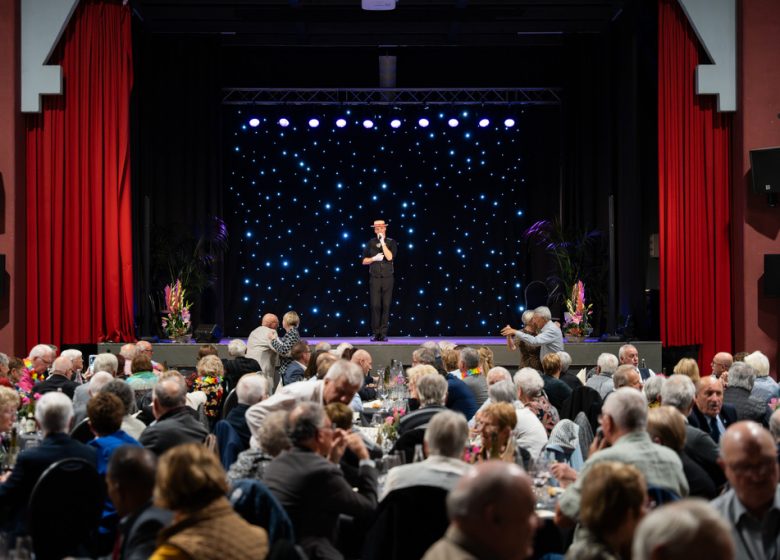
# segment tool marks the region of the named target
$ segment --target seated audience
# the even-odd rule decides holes
[[[91,395],[89,381],[78,386],[74,392],[73,402],[75,413],[75,420],[74,424],[78,424],[80,420],[84,418],[86,404],[90,397],[97,393],[97,390],[93,390]],[[90,380],[99,372],[106,372],[110,374],[112,378],[116,377],[116,373],[118,369],[118,360],[113,354],[107,353],[103,353],[97,355],[93,363],[90,374],[93,376]]]
[[[659,375],[650,377],[644,384],[643,389],[649,408],[655,408],[661,405],[661,396],[662,388],[667,378]]]
[[[408,407],[410,412],[418,409],[420,405],[419,402],[419,397],[417,389],[417,381],[425,375],[432,374],[439,374],[435,367],[429,365],[417,364],[406,370],[407,386],[409,392]]]
[[[780,486],[780,468],[777,461],[776,445],[769,431],[755,422],[741,421],[728,428],[721,441],[721,462],[731,489],[713,501],[712,505],[730,525],[736,551],[736,558],[776,558],[780,550]],[[729,372],[730,383],[734,372],[733,365]]]
[[[599,463],[607,461],[615,461],[635,465],[644,476],[648,485],[669,491],[680,497],[686,497],[689,491],[688,484],[684,474],[680,458],[674,451],[652,442],[646,430],[647,418],[647,403],[642,393],[631,388],[622,388],[611,393],[604,404],[601,417],[601,427],[603,431],[603,437],[595,439],[589,456],[578,477],[574,470],[562,463],[552,464],[551,471],[556,478],[563,483],[576,478],[573,484],[569,485],[559,499],[556,520],[559,524],[565,525],[579,519],[581,495],[584,478],[590,468]]]
[[[488,371],[486,378],[488,387],[488,399],[482,404],[477,412],[479,412],[491,403],[490,392],[490,388],[497,383],[504,381],[512,381],[511,373],[505,368],[501,367],[494,367]],[[473,428],[477,418],[471,418],[469,421],[469,427]],[[510,400],[508,401],[501,401],[504,402],[514,402]],[[516,393],[514,396],[514,400],[516,400]]]
[[[469,388],[460,378],[460,373],[452,373],[450,367],[453,363],[447,363],[444,359],[444,353],[442,353],[441,358],[444,363],[441,367],[443,371],[438,372],[446,379],[448,385],[446,407],[461,413],[465,416],[467,420],[472,418],[476,412],[478,408],[473,392]],[[435,368],[437,367],[437,355],[434,349],[425,347],[421,347],[414,351],[412,355],[412,365],[429,365]],[[453,350],[450,356],[454,358],[455,365],[453,367],[457,370],[458,353]]]
[[[527,474],[517,465],[491,461],[477,466],[462,477],[447,497],[447,508],[450,525],[445,535],[426,552],[422,560],[444,560],[482,558],[497,560],[514,560],[529,557],[533,550],[533,539],[538,523],[535,511],[535,500],[531,481]]]
[[[21,392],[30,393],[34,385],[45,380],[48,375],[48,370],[53,364],[56,357],[56,353],[53,348],[45,344],[37,344],[30,350],[29,357],[24,360],[24,369],[21,377],[18,382],[18,386]]]
[[[549,435],[553,428],[560,421],[560,416],[557,409],[553,407],[543,392],[544,383],[539,372],[531,368],[522,368],[514,375],[514,382],[517,389],[518,399],[524,406],[534,412],[542,424]]]
[[[493,351],[489,348],[485,346],[480,346],[478,349],[479,364],[479,368],[482,373],[486,376],[489,371],[495,367],[494,360],[494,356]]]
[[[719,379],[723,382],[726,383],[728,375],[728,370],[734,362],[733,358],[731,354],[726,352],[717,352],[713,358],[711,365],[712,371],[711,375],[717,379]]]
[[[576,541],[567,551],[565,560],[616,560],[620,558],[630,558],[632,541],[636,528],[645,513],[648,500],[644,475],[635,467],[621,462],[602,462],[592,467],[584,478],[581,500],[580,513],[581,528]]]
[[[221,360],[215,355],[207,355],[199,360],[196,367],[197,375],[193,383],[193,391],[201,391],[206,395],[207,399],[205,405],[205,415],[213,425],[220,416],[223,391],[223,385],[224,367]]]
[[[123,445],[141,446],[139,442],[121,430],[125,407],[119,397],[109,393],[99,393],[90,399],[87,406],[88,421],[91,431],[96,437],[87,444],[96,449],[97,453],[97,469],[99,474],[105,475],[110,457],[116,448]]]
[[[183,378],[179,375],[167,377],[154,386],[152,408],[156,422],[145,429],[139,440],[141,444],[159,456],[172,447],[185,443],[202,443],[208,434],[205,428],[187,409],[186,403],[187,387]]]
[[[136,404],[139,410],[143,410],[144,406],[148,405],[151,399],[152,391],[159,381],[157,373],[153,371],[151,360],[146,354],[138,353],[132,360],[130,367],[130,375],[124,380],[134,392]]]
[[[140,354],[137,347],[134,343],[128,343],[123,345],[120,349],[119,355],[117,357],[120,368],[118,371],[121,372],[122,376],[126,378],[130,377],[132,373],[131,369],[132,367],[132,362],[135,357]]]
[[[25,372],[24,362],[20,358],[14,357],[9,358],[7,378],[10,382],[11,388],[18,386]]]
[[[184,444],[171,449],[160,458],[157,471],[154,498],[155,506],[174,511],[174,521],[172,525],[161,530],[158,536],[158,547],[151,556],[152,560],[184,559],[215,560],[231,559],[236,560],[264,559],[268,552],[268,536],[265,530],[248,523],[236,513],[226,497],[228,487],[225,473],[216,455],[200,444]]]
[[[339,515],[344,514],[355,517],[357,522],[367,519],[373,514],[377,504],[377,472],[358,433],[345,434],[342,430],[334,429],[322,406],[315,402],[301,402],[291,411],[289,419],[289,432],[292,448],[279,454],[265,469],[264,482],[286,510],[293,524],[297,541],[311,557],[340,557],[332,541]],[[346,480],[338,464],[346,447],[350,449],[357,455],[360,462],[359,471],[360,482],[356,492]],[[358,375],[362,381],[360,369],[355,366]]]
[[[477,407],[481,406],[487,398],[487,384],[485,374],[480,370],[479,363],[479,355],[477,350],[469,347],[464,347],[460,352],[458,367],[462,379],[471,391],[474,396]]]
[[[489,388],[489,403],[495,403],[504,402],[514,405],[517,421],[513,433],[513,437],[518,446],[528,451],[532,460],[538,457],[548,441],[547,433],[541,422],[533,411],[522,404],[517,398],[517,393],[515,385],[512,381],[500,381]]]
[[[376,384],[371,374],[373,363],[372,356],[365,350],[357,348],[349,359],[360,367],[363,372],[364,378],[363,386],[359,392],[360,398],[364,401],[371,401],[377,398]]]
[[[583,386],[583,384],[575,373],[569,371],[572,361],[570,354],[564,351],[561,351],[557,353],[561,363],[561,373],[559,379],[564,382],[573,390]]]
[[[17,412],[19,408],[21,400],[18,393],[14,390],[4,386],[0,386],[0,441],[6,444],[2,434],[6,434],[10,433],[17,418]]]
[[[247,346],[242,339],[232,339],[228,344],[228,351],[229,359],[223,360],[224,376],[229,388],[233,388],[237,386],[238,381],[244,374],[251,373],[257,373],[261,371],[260,363],[254,358],[247,357]]]
[[[307,341],[300,340],[293,345],[290,354],[291,361],[287,367],[282,377],[283,385],[287,385],[304,380],[304,373],[308,364],[311,354]]]
[[[613,381],[614,389],[618,389],[624,387],[629,387],[641,391],[643,387],[642,380],[639,370],[634,366],[630,364],[622,364],[617,369],[613,375]]]
[[[249,447],[249,441],[251,437],[251,433],[247,424],[245,415],[249,407],[267,398],[268,396],[268,389],[267,380],[264,376],[253,373],[249,373],[242,376],[238,381],[236,388],[236,394],[238,402],[230,411],[224,419],[233,427],[241,441],[245,450]]]
[[[26,449],[20,453],[12,471],[0,476],[0,525],[15,533],[22,531],[27,519],[27,503],[34,486],[43,472],[52,464],[60,460],[70,458],[82,458],[97,467],[97,454],[94,449],[70,438],[68,434],[72,423],[73,413],[72,403],[69,397],[61,392],[53,391],[42,395],[36,404],[35,419],[43,435],[40,445]]]
[[[85,401],[77,402],[74,396],[74,427],[79,424],[87,417],[87,403],[92,397],[98,394],[105,385],[115,378],[110,373],[102,371],[97,371],[88,382],[78,386],[75,394],[80,397],[79,393],[79,389],[85,388],[87,391],[80,394],[87,396]]]
[[[556,409],[560,410],[565,400],[571,395],[572,391],[569,385],[559,379],[561,371],[561,361],[556,351],[545,355],[542,359],[544,390],[551,403]]]
[[[614,383],[612,377],[619,365],[618,358],[612,354],[608,353],[602,353],[597,360],[596,375],[594,375],[587,380],[586,385],[598,391],[603,401],[614,389]]]
[[[198,354],[198,361],[199,361],[208,356],[214,356],[219,357],[219,352],[217,348],[214,344],[208,344],[203,344],[199,347]]]
[[[315,381],[324,379],[325,376],[330,368],[338,359],[334,355],[329,352],[324,352],[317,357],[316,376],[311,380]]]
[[[522,453],[512,434],[517,422],[517,416],[513,405],[503,402],[499,402],[490,405],[477,415],[476,429],[481,439],[481,449],[479,455],[481,460],[497,459],[507,462],[513,462],[520,465],[524,464]]]
[[[115,508],[119,518],[118,530],[120,534],[119,547],[114,558],[125,560],[145,560],[151,557],[156,547],[157,535],[161,529],[171,523],[173,518],[172,513],[154,506],[152,500],[156,471],[156,456],[148,450],[134,446],[129,445],[116,448],[109,461],[106,476],[106,486],[108,495]]]
[[[709,560],[734,560],[734,543],[729,533],[728,526],[710,505],[700,499],[687,499],[664,505],[650,512],[640,523],[636,531],[632,551],[632,560],[689,560],[697,558],[705,558]],[[741,559],[748,557],[736,556]]]
[[[401,417],[399,422],[398,435],[400,436],[411,430],[425,427],[432,418],[440,412],[446,410],[445,404],[447,393],[447,381],[435,370],[427,373],[418,378],[415,383],[416,393],[420,408]],[[419,368],[434,369],[429,366],[416,366],[409,371]]]
[[[265,469],[270,462],[283,451],[289,449],[291,445],[287,432],[288,428],[287,420],[289,412],[285,410],[280,410],[268,414],[259,427],[255,438],[250,439],[250,448],[240,453],[235,463],[229,467],[227,476],[231,484],[240,479],[252,479],[263,480]]]
[[[673,369],[673,374],[680,375],[684,375],[690,378],[695,384],[701,379],[697,361],[690,358],[681,358]]]
[[[122,422],[121,429],[129,435],[137,440],[140,438],[141,434],[146,428],[146,424],[132,416],[137,412],[134,394],[131,388],[123,381],[118,379],[114,379],[102,387],[101,392],[109,393],[118,397],[122,402],[124,409],[124,414]]]
[[[711,376],[707,376],[701,379],[696,385],[696,394],[692,411],[688,418],[689,424],[708,433],[717,444],[728,426],[737,421],[736,409],[732,405],[724,404],[723,399],[723,382]]]
[[[743,362],[735,362],[729,370],[728,384],[723,393],[723,402],[735,408],[738,420],[751,420],[762,424],[766,427],[768,420],[768,410],[766,402],[751,395],[756,377],[756,372],[752,367]]]
[[[753,389],[750,395],[761,401],[767,402],[773,398],[780,398],[780,387],[775,380],[769,376],[770,368],[769,358],[760,351],[755,351],[745,357],[744,362],[748,365],[752,367],[756,374]]]
[[[654,442],[669,448],[677,453],[682,463],[685,476],[688,483],[690,496],[701,497],[707,499],[712,499],[718,495],[715,484],[706,471],[686,454],[684,450],[686,438],[686,427],[685,418],[679,410],[670,406],[662,406],[648,411],[647,431]]]
[[[73,374],[72,363],[69,357],[60,356],[54,360],[51,375],[43,381],[35,385],[32,390],[33,394],[37,393],[42,395],[46,393],[54,391],[63,393],[72,399],[76,388],[78,384],[71,380]]]

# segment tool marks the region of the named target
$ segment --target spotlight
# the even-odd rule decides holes
[[[260,122],[260,120],[256,118],[253,118],[249,120],[249,124],[251,127],[255,127],[259,126]]]
[[[505,127],[510,128],[515,126],[515,120],[511,118],[507,118],[506,120],[505,118],[504,125]]]
[[[369,129],[373,128],[374,126],[374,122],[369,119],[365,119],[367,120],[364,120],[362,124],[363,124],[364,128]]]
[[[453,118],[452,118],[448,120],[448,125],[451,127],[457,127],[459,123],[457,119]]]
[[[399,128],[401,125],[401,121],[398,119],[393,119],[390,123],[391,127],[394,128]]]
[[[345,119],[341,118],[340,117],[337,121],[336,119],[336,126],[340,128],[341,128],[345,127],[347,123]]]
[[[313,118],[309,120],[308,123],[311,128],[315,128],[319,126],[320,123],[318,119],[314,118]]]
[[[483,118],[478,122],[479,127],[485,128],[485,127],[489,126],[490,122],[487,118]]]
[[[421,118],[418,122],[419,126],[423,128],[428,127],[430,123],[429,124],[429,120],[425,118]]]
[[[284,118],[280,118],[278,122],[278,123],[280,126],[285,127],[289,126],[290,123],[288,119]]]

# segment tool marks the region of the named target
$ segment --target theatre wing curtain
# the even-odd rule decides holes
[[[664,346],[700,345],[699,362],[703,372],[708,372],[709,361],[716,351],[730,351],[732,344],[730,266],[730,238],[731,116],[726,113],[717,113],[715,96],[695,94],[695,73],[698,62],[707,63],[697,38],[676,0],[659,0],[658,118],[659,194],[660,215],[661,335]]]
[[[133,335],[131,212],[129,144],[129,100],[132,84],[131,17],[129,8],[119,2],[82,0],[68,25],[51,62],[62,65],[64,95],[43,97],[41,114],[27,116],[26,129],[27,343],[78,344],[109,340],[131,340]]]

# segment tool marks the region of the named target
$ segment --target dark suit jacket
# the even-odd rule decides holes
[[[762,424],[766,427],[768,425],[769,409],[765,402],[761,399],[752,396],[749,390],[739,387],[727,387],[724,391],[724,407],[727,403],[736,409],[736,415],[739,420],[751,420]]]
[[[304,380],[304,374],[305,368],[300,363],[296,361],[292,361],[288,366],[284,372],[283,377],[283,384],[287,385]]]
[[[249,405],[239,403],[229,412],[225,419],[234,429],[244,445],[244,449],[249,448],[249,441],[251,437],[251,433],[248,427],[245,416],[246,412],[249,407]]]
[[[696,404],[694,403],[692,411],[688,418],[689,425],[700,429],[710,435],[709,417],[705,416],[698,408]],[[725,428],[738,421],[737,416],[736,409],[731,405],[724,403],[718,416],[723,423]]]
[[[122,541],[121,556],[122,560],[147,560],[157,547],[156,543],[157,535],[160,529],[168,525],[172,522],[173,515],[170,511],[157,508],[150,501],[138,511],[121,519],[119,529],[122,533]]]
[[[33,388],[33,393],[44,394],[50,392],[60,391],[67,395],[69,398],[73,399],[74,393],[78,385],[63,375],[57,374],[50,376],[45,380],[36,384]]]
[[[202,443],[208,434],[208,432],[202,423],[195,419],[185,406],[169,412],[161,417],[156,422],[145,429],[141,435],[139,442],[158,456],[170,448],[183,443]]]
[[[684,450],[685,455],[704,469],[717,488],[722,487],[726,481],[725,475],[717,462],[719,454],[719,448],[709,433],[694,427],[686,423],[686,440]]]
[[[326,547],[331,544],[339,515],[344,514],[363,519],[371,517],[377,505],[377,473],[375,468],[365,465],[359,468],[358,492],[354,491],[339,468],[314,452],[295,447],[276,457],[265,469],[263,481],[287,512],[293,524],[296,540],[300,542],[311,540],[322,542]]]
[[[97,453],[95,449],[74,440],[64,433],[55,433],[45,437],[39,446],[27,449],[20,453],[11,475],[0,487],[0,519],[3,523],[14,522],[9,527],[15,529],[22,527],[26,521],[27,504],[34,486],[44,471],[55,462],[69,458],[82,458],[88,461],[97,468]]]
[[[556,409],[560,411],[564,403],[572,394],[572,388],[564,382],[557,378],[547,375],[541,375],[544,383],[544,390],[547,395],[550,402]]]
[[[689,496],[703,498],[707,500],[713,500],[718,494],[714,482],[701,466],[690,458],[683,451],[680,455],[684,473],[689,485]]]
[[[240,356],[234,359],[227,359],[223,360],[225,378],[228,382],[231,388],[235,388],[240,377],[247,373],[261,372],[261,368],[259,362],[255,359],[244,356]]]
[[[448,387],[446,407],[461,413],[468,419],[472,418],[478,409],[474,395],[470,388],[460,379],[449,372],[446,376]]]

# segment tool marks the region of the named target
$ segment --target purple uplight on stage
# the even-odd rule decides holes
[[[255,127],[259,126],[260,122],[260,120],[256,118],[253,118],[249,120],[249,124],[251,127]]]

